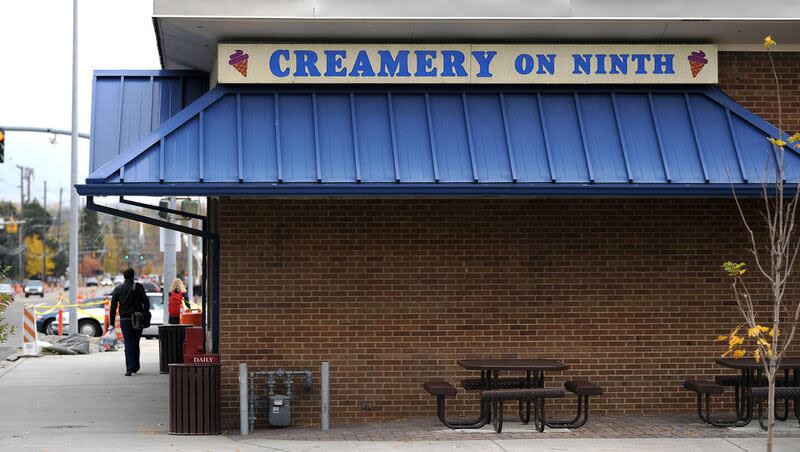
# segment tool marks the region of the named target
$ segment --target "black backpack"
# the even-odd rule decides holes
[[[133,312],[131,317],[132,321],[132,327],[137,330],[142,330],[149,327],[151,323],[151,319],[152,315],[149,310],[150,309],[145,309],[144,303],[140,302],[137,310]],[[134,284],[131,290],[128,294],[128,297],[135,296],[138,283],[134,283]]]

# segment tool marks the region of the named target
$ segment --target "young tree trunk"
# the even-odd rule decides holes
[[[775,382],[776,368],[774,360],[771,360],[768,373],[768,409],[767,452],[772,452],[773,450],[774,427],[775,421]]]

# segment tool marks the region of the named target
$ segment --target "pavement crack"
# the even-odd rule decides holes
[[[742,451],[747,452],[748,452],[748,450],[731,441],[727,438],[722,438],[724,441],[732,445]]]
[[[234,439],[229,437],[232,441],[243,444],[245,444],[250,446],[257,447],[262,449],[275,451],[282,452],[290,452],[289,450],[276,448],[267,446],[264,445],[251,443],[247,441]]]
[[[495,444],[498,448],[504,452],[509,452],[499,444],[496,439],[491,439],[490,441]]]

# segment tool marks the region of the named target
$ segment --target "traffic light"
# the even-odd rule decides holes
[[[129,256],[130,255],[126,254],[124,255],[124,259],[126,262],[129,261]]]
[[[4,163],[4,156],[5,136],[5,131],[2,129],[0,129],[0,163]]]
[[[13,234],[17,233],[18,229],[18,225],[15,222],[14,218],[12,216],[9,221],[6,225],[6,230],[9,234]]]
[[[139,255],[139,261],[141,262],[145,260],[145,256],[143,255]]]

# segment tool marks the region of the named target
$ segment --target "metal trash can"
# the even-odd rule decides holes
[[[185,330],[191,325],[163,325],[158,327],[159,347],[159,369],[161,374],[168,374],[168,364],[183,363],[183,346],[185,338]]]
[[[220,364],[169,364],[169,433],[176,435],[216,435],[221,434],[221,415]]]

